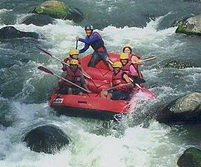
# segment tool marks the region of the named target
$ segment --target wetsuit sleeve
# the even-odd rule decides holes
[[[80,38],[79,41],[89,45],[92,43],[97,41],[101,39],[101,37],[99,35],[95,34],[92,35],[88,38],[82,39],[84,38]]]
[[[78,40],[81,42],[85,43],[84,49],[83,47],[80,51],[79,49],[79,53],[84,53],[89,47],[92,43],[97,41],[101,39],[102,38],[98,35],[96,34],[91,35],[88,39],[87,36],[85,39],[81,38]]]
[[[80,51],[79,49],[79,53],[83,53],[88,49],[90,45],[89,45],[85,43],[84,49],[83,47]]]

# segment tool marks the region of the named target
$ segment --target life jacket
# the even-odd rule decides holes
[[[130,64],[134,67],[135,71],[135,72],[132,73],[132,76],[136,76],[142,79],[143,79],[143,75],[142,74],[139,70],[139,65],[137,64]],[[134,56],[138,58],[139,59],[141,59],[141,57],[137,55],[132,54],[131,57]]]
[[[121,84],[127,84],[127,82],[123,79],[123,75],[126,73],[124,72],[122,70],[116,74],[113,73],[112,78],[112,86],[117,86]],[[120,87],[113,90],[125,91],[128,91],[129,88],[125,87]]]
[[[127,64],[123,65],[122,67],[122,71],[125,72],[130,76],[130,70],[131,62],[128,60]]]
[[[65,63],[69,64],[69,62],[74,58],[71,58],[70,56],[65,59],[64,60]],[[65,71],[66,71],[68,66],[64,64],[63,65],[62,70]],[[77,60],[79,61],[79,65],[80,64],[80,60],[78,58]]]
[[[65,78],[66,79],[80,86],[82,86],[81,81],[81,77],[83,76],[80,70],[79,71],[79,67],[74,73],[70,68],[71,67],[67,67],[67,71],[66,69],[67,74]],[[67,86],[71,86],[73,85],[67,82],[65,82],[65,85]]]
[[[130,75],[133,76],[138,77],[142,79],[143,79],[143,75],[142,74],[139,70],[138,67],[140,66],[137,64],[131,64],[131,65],[134,69],[135,70],[131,72],[130,70]]]
[[[139,71],[138,66],[137,64],[131,64],[130,69],[130,76],[129,77],[134,81],[132,82],[140,84],[139,85],[142,87],[144,87],[144,84],[143,83],[139,83],[137,82],[139,82],[139,79],[143,79],[143,76],[141,72]]]
[[[99,36],[99,39],[101,39],[92,43],[91,42],[91,47],[95,50],[93,51],[100,52],[106,52],[106,49],[104,45],[104,42],[101,36],[98,32],[94,32],[93,31],[92,36],[95,35]]]

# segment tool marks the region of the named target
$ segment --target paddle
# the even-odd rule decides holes
[[[76,47],[75,47],[77,50],[78,46],[78,40],[76,40]]]
[[[131,86],[133,84],[130,83],[126,83],[128,84],[122,84],[108,88],[109,89],[105,89],[105,91],[113,90],[114,89],[126,86]]]
[[[141,87],[139,84],[135,83],[135,85],[139,88],[137,91],[135,89],[134,92],[137,93],[139,92],[138,90],[140,90],[140,93],[141,92],[145,94],[147,98],[151,99],[155,99],[157,97],[156,94],[155,94],[151,91],[147,89]],[[128,84],[124,84],[111,87],[105,90],[106,91],[112,90],[120,87],[126,86],[130,86],[130,83],[126,83]]]
[[[151,57],[147,57],[139,61],[141,61],[142,64],[144,62],[153,60],[157,58],[156,56],[149,56]],[[139,62],[133,62],[131,63],[138,64],[139,64]]]
[[[143,59],[144,62],[156,59],[158,57],[154,56],[149,56],[151,57],[147,57]]]
[[[52,55],[52,54],[45,50],[37,46],[37,48],[45,53],[51,57],[57,60],[63,64],[64,64],[68,66],[70,66],[68,64],[64,62],[60,59]]]
[[[142,87],[137,83],[134,84],[139,88],[139,90],[145,94],[146,94],[146,97],[150,99],[154,99],[158,96],[157,95],[148,89],[146,89]]]
[[[143,79],[138,77],[134,78],[134,81],[133,79],[129,77],[129,80],[133,83],[138,84],[138,87],[140,83],[144,83],[147,82]],[[136,86],[137,86],[137,85],[136,84]]]
[[[145,89],[143,88],[139,85],[139,84],[135,83],[136,86],[140,89]]]
[[[70,65],[66,63],[60,59],[52,55],[52,54],[45,50],[37,46],[37,48],[51,57],[55,59],[65,65],[69,66]],[[84,76],[89,79],[91,79],[91,77],[85,72],[81,71]]]
[[[56,77],[61,79],[79,88],[83,90],[88,93],[90,93],[90,91],[72,82],[54,73],[50,70],[45,67],[41,66],[39,66],[38,69],[49,74],[56,76]]]
[[[147,57],[141,60],[143,62],[149,61],[153,60],[157,58],[156,56],[149,56],[151,57]],[[109,59],[108,60],[108,61],[112,66],[113,62]],[[140,64],[137,62],[132,62],[135,64]]]
[[[141,83],[145,83],[146,81],[142,78],[137,77],[139,76],[135,76],[133,77],[135,82],[136,83],[140,84]],[[132,78],[132,80],[133,80],[133,79]]]

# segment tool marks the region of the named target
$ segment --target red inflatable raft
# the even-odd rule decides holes
[[[78,116],[95,118],[104,119],[112,119],[115,114],[124,114],[128,112],[128,102],[123,100],[109,100],[101,98],[98,94],[94,94],[74,95],[64,95],[52,94],[50,102],[50,106],[56,109],[59,114],[64,114],[70,116]]]
[[[88,88],[94,93],[89,93],[81,95],[68,95],[52,94],[49,103],[49,105],[58,111],[58,113],[67,115],[72,116],[80,116],[96,118],[101,119],[111,119],[116,114],[125,114],[130,112],[129,107],[129,102],[124,100],[112,100],[104,99],[99,96],[99,94],[101,90],[109,88],[111,83],[112,77],[112,73],[106,64],[105,65],[102,61],[97,64],[96,68],[89,67],[87,66],[90,59],[91,59],[91,55],[89,55],[81,59],[81,64],[84,70],[87,74],[91,76],[92,79],[87,79]],[[119,55],[112,53],[109,54],[111,61],[115,62],[114,61],[118,60],[119,56]],[[155,94],[148,90],[143,88],[143,90],[148,91],[144,93],[146,93],[150,100],[151,99],[155,98]],[[135,93],[136,93],[140,90],[136,88]]]

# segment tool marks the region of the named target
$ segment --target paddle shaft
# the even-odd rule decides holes
[[[58,74],[54,74],[55,76],[73,85],[79,88],[88,93],[90,93],[90,91],[89,91],[86,89],[85,89],[82,87],[66,79],[62,77],[57,75]]]
[[[64,62],[60,59],[52,55],[52,54],[45,50],[39,47],[37,47],[37,48],[45,53],[51,57],[55,59],[63,64],[64,64],[68,66],[70,65]]]
[[[39,66],[38,69],[49,74],[56,76],[56,77],[61,79],[79,88],[83,90],[88,93],[90,93],[90,91],[89,91],[86,89],[85,89],[82,87],[72,82],[71,81],[64,78],[54,73],[45,67],[41,66]]]
[[[61,63],[67,66],[68,66],[70,65],[66,63],[60,59],[52,55],[52,54],[45,50],[39,47],[36,47],[51,57],[55,59]],[[84,72],[81,73],[87,78],[90,79],[92,78],[87,74]]]
[[[143,59],[144,62],[156,59],[156,57],[155,56],[151,56]]]
[[[78,46],[78,40],[76,40],[76,47],[75,47],[77,50]]]
[[[139,84],[135,83],[135,84],[138,88],[142,89],[142,88]],[[129,79],[133,84],[134,80],[133,79],[129,77]]]
[[[128,84],[124,84],[111,87],[105,90],[106,91],[112,90],[120,87],[127,86],[131,85],[131,83],[126,83]]]
[[[156,57],[154,56],[149,56],[151,57],[147,57],[141,60],[143,62],[144,62],[156,59]],[[140,64],[137,62],[133,62],[133,64]]]

